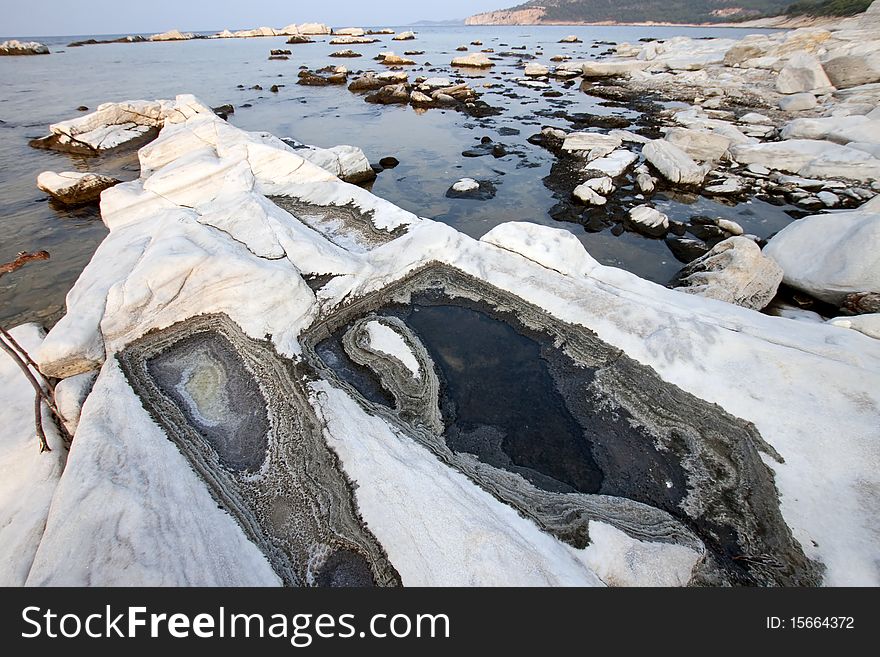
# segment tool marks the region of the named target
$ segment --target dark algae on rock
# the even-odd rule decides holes
[[[640,540],[679,543],[704,555],[694,572],[691,584],[778,585],[815,585],[821,577],[820,566],[807,559],[782,518],[772,473],[758,452],[780,459],[752,425],[661,380],[652,369],[642,366],[583,327],[564,323],[522,300],[451,267],[435,263],[383,289],[353,301],[317,322],[303,337],[305,356],[319,375],[346,389],[371,412],[391,421],[445,462],[561,540],[582,548],[589,544],[589,521],[606,522]],[[418,377],[395,357],[371,347],[365,331],[371,321],[394,330],[420,365]]]

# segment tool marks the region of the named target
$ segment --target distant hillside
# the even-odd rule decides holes
[[[794,4],[789,0],[532,0],[510,8],[476,15],[465,20],[466,24],[525,24],[655,22],[686,23],[735,22],[766,16],[791,15],[851,15],[865,10],[872,0],[803,0]]]

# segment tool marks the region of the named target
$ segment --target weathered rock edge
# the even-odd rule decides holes
[[[326,444],[319,421],[309,403],[302,372],[291,361],[280,356],[269,341],[251,339],[225,314],[210,314],[188,318],[165,329],[149,332],[115,355],[123,372],[146,409],[201,477],[218,503],[230,513],[251,541],[260,548],[286,586],[313,585],[323,566],[339,551],[357,554],[368,562],[375,585],[398,586],[402,580],[375,536],[367,529],[356,508],[352,486],[332,449]],[[267,456],[259,474],[234,472],[220,464],[217,454],[188,421],[180,407],[162,391],[147,367],[152,359],[193,337],[206,334],[228,341],[258,386],[266,407],[270,425]]]

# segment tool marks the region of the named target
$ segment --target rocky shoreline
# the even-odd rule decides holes
[[[298,84],[359,95],[374,105],[408,105],[416,112],[455,110],[476,121],[490,121],[500,110],[485,100],[493,85],[543,94],[573,89],[640,113],[638,118],[533,114],[539,127],[527,140],[555,158],[545,184],[556,196],[553,218],[663,241],[684,267],[669,288],[596,261],[571,232],[512,220],[475,239],[446,224],[408,212],[358,186],[399,163],[390,157],[374,167],[357,145],[321,148],[235,127],[224,119],[234,108],[212,108],[193,96],[114,103],[52,126],[34,145],[81,157],[136,147],[140,176],[129,183],[83,171],[40,174],[38,185],[61,204],[98,203],[109,233],[67,296],[67,313],[46,336],[33,324],[12,331],[51,382],[72,442],[68,459],[57,427],[44,423],[51,453],[36,454],[30,391],[9,359],[0,357],[7,468],[29,475],[0,491],[1,582],[12,585],[878,585],[876,504],[865,492],[880,485],[876,443],[880,383],[880,77],[880,4],[835,26],[736,39],[673,39],[626,44],[567,44],[581,55],[605,47],[600,57],[550,59],[514,48],[449,54],[449,67],[430,67],[384,51],[371,71],[332,66],[297,72]],[[468,407],[454,387],[466,368],[491,368],[493,382],[538,375],[555,412],[540,416],[554,436],[572,431],[576,447],[549,442],[540,458],[504,446],[506,394],[495,394],[498,416]],[[662,193],[792,204],[800,216],[767,240],[729,219],[698,215],[676,222],[657,201]],[[464,326],[489,327],[509,343],[517,362],[493,362],[472,331],[435,334],[425,315],[439,308]],[[447,196],[481,203],[496,195],[493,181],[452,177]],[[515,147],[484,137],[462,157],[516,157]],[[375,36],[353,27],[334,32],[349,43]],[[517,61],[515,77],[492,72],[503,61]],[[782,286],[806,301],[779,298]]]

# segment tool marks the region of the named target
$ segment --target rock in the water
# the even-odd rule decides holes
[[[654,140],[644,145],[642,152],[645,158],[670,182],[683,185],[697,185],[702,183],[711,167],[704,165],[699,165],[681,148],[666,140]]]
[[[569,35],[559,40],[559,43],[582,43],[582,40],[575,35]]]
[[[382,56],[381,62],[386,65],[391,66],[414,65],[416,61],[397,55],[391,51]]]
[[[637,231],[655,237],[659,237],[665,235],[669,228],[669,221],[667,215],[647,205],[640,205],[630,209],[628,217],[628,224]]]
[[[654,177],[650,175],[650,171],[646,165],[641,165],[635,169],[635,181],[638,188],[643,194],[652,194],[656,185],[656,181]]]
[[[446,196],[449,198],[453,198],[477,200],[488,200],[494,197],[496,192],[496,186],[488,181],[478,181],[472,178],[462,178],[454,183],[447,191]]]
[[[411,31],[404,31],[392,37],[392,40],[396,41],[400,41],[411,40],[415,39],[416,37],[415,33]]]
[[[16,40],[10,40],[0,43],[0,56],[20,56],[33,55],[50,54],[48,47],[43,44],[36,42],[23,42]]]
[[[703,190],[706,194],[721,195],[731,195],[740,194],[745,190],[741,179],[734,176],[730,176],[721,182],[706,186]]]
[[[667,246],[675,257],[681,262],[686,264],[706,254],[710,249],[703,241],[691,238],[669,235],[665,241]]]
[[[369,36],[360,36],[340,35],[342,36],[335,37],[328,42],[332,45],[352,45],[357,44],[359,45],[377,43],[379,39]]]
[[[335,72],[327,74],[321,74],[307,70],[303,70],[298,73],[297,84],[308,86],[323,86],[343,84],[347,81],[347,77],[346,73],[340,72]]]
[[[349,49],[332,52],[329,56],[339,58],[352,58],[361,57],[362,54]]]
[[[479,183],[475,180],[471,178],[463,178],[458,181],[452,185],[451,190],[464,193],[465,192],[473,191],[479,188]]]
[[[759,246],[749,238],[735,236],[722,241],[705,254],[685,267],[677,276],[676,287],[682,291],[724,301],[755,310],[761,310],[773,299],[783,278],[783,270],[776,262],[762,254]]]
[[[618,149],[604,157],[588,162],[586,168],[592,171],[601,173],[610,178],[616,178],[624,174],[638,159],[637,154],[625,149]]]
[[[778,105],[781,110],[791,112],[808,110],[816,107],[818,103],[816,97],[813,93],[805,92],[782,97],[779,101]]]
[[[451,66],[479,68],[488,68],[494,66],[494,62],[485,54],[481,53],[471,53],[470,55],[454,58],[451,62]]]
[[[880,235],[880,213],[852,211],[812,216],[792,222],[773,237],[765,248],[764,253],[776,261],[785,272],[784,281],[787,285],[839,307],[848,294],[859,292],[880,292]]]
[[[365,100],[370,103],[383,104],[408,104],[410,100],[410,93],[407,85],[403,83],[383,86],[373,93],[366,96]]]
[[[607,199],[596,191],[593,187],[588,184],[590,182],[588,181],[577,186],[573,191],[573,196],[586,205],[601,206],[606,204]]]
[[[672,127],[666,133],[664,139],[677,146],[695,160],[705,162],[719,160],[725,156],[731,143],[730,139],[722,135],[705,131],[686,128]]]
[[[792,55],[786,64],[779,73],[776,82],[776,90],[783,94],[791,94],[807,92],[826,92],[834,88],[817,57],[805,51],[799,51]]]
[[[589,161],[606,156],[622,145],[621,138],[594,132],[574,132],[565,135],[562,146],[563,150],[571,152],[576,151],[582,152],[586,160]]]
[[[525,66],[524,75],[528,77],[546,77],[549,73],[549,68],[541,64],[535,63],[530,63]]]
[[[584,62],[581,67],[582,75],[586,78],[600,78],[605,77],[628,76],[634,72],[643,70],[651,66],[651,62],[632,59],[634,60],[621,60],[617,61],[605,60],[599,60]]]
[[[74,206],[97,202],[100,198],[101,192],[121,182],[112,177],[91,173],[67,172],[58,173],[47,171],[40,174],[37,179],[37,187],[65,205]]]

